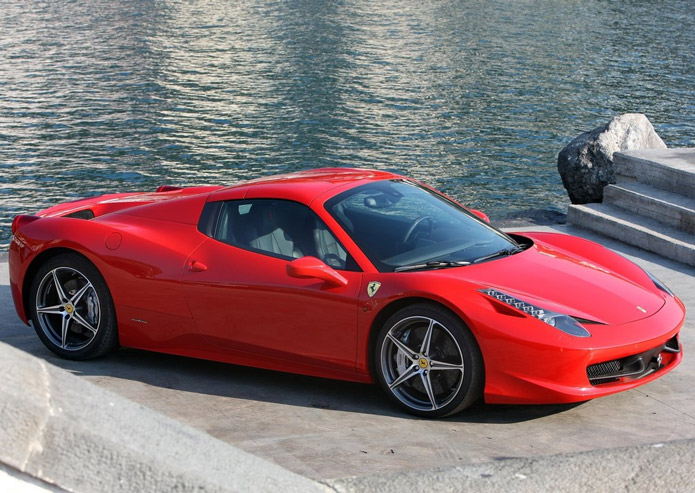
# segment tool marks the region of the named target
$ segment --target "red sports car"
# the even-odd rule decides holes
[[[546,233],[507,234],[489,225],[484,214],[470,210],[425,185],[392,173],[355,169],[320,169],[264,178],[228,187],[162,187],[155,192],[108,195],[58,205],[36,214],[15,217],[9,258],[12,295],[21,320],[32,324],[43,343],[56,354],[69,359],[90,359],[124,346],[297,373],[362,382],[378,382],[395,402],[416,415],[435,417],[455,414],[482,396],[488,403],[562,403],[582,401],[636,387],[667,373],[682,360],[679,332],[685,317],[685,306],[665,285],[633,263],[595,243],[567,235]]]

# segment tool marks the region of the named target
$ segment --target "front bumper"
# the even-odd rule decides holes
[[[517,319],[510,321],[508,326],[489,328],[504,337],[484,338],[481,342],[486,372],[485,401],[489,403],[542,404],[579,402],[637,387],[662,376],[676,367],[682,359],[683,353],[679,340],[679,333],[685,318],[685,308],[678,298],[667,297],[664,306],[653,315],[644,319],[620,325],[586,325],[592,334],[590,338],[577,338],[561,333],[550,338],[530,340],[522,335],[527,329],[522,326],[529,321]]]

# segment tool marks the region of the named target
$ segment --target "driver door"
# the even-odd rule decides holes
[[[291,201],[261,199],[228,201],[219,205],[217,224],[208,239],[190,257],[183,277],[186,296],[197,327],[208,343],[234,351],[242,358],[261,358],[271,362],[318,366],[351,372],[355,372],[358,297],[362,280],[362,274],[320,219],[307,206]],[[319,279],[290,277],[287,272],[288,262],[306,255],[315,256],[332,265],[347,281],[346,285],[336,285]],[[329,234],[334,244],[325,237]]]

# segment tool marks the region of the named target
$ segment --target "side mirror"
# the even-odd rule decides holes
[[[489,218],[486,214],[481,211],[473,209],[469,209],[469,211],[480,218],[484,221],[488,223],[490,223],[490,219]]]
[[[319,259],[311,256],[306,256],[289,262],[286,267],[288,275],[297,278],[316,278],[327,282],[335,286],[346,286],[348,282],[346,278],[341,275],[336,271]]]

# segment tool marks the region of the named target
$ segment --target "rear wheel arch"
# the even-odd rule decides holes
[[[55,248],[44,252],[33,261],[25,277],[25,305],[35,331],[46,347],[59,356],[67,359],[78,360],[89,359],[107,354],[117,348],[119,344],[118,329],[114,305],[109,288],[103,275],[93,261],[80,252],[67,248]]]
[[[99,270],[89,258],[76,250],[64,247],[56,247],[45,250],[35,257],[27,268],[24,276],[22,288],[22,301],[25,313],[29,319],[31,306],[29,302],[31,288],[34,277],[38,271],[45,263],[58,256],[66,254],[70,254],[80,256],[93,265],[95,269]]]

